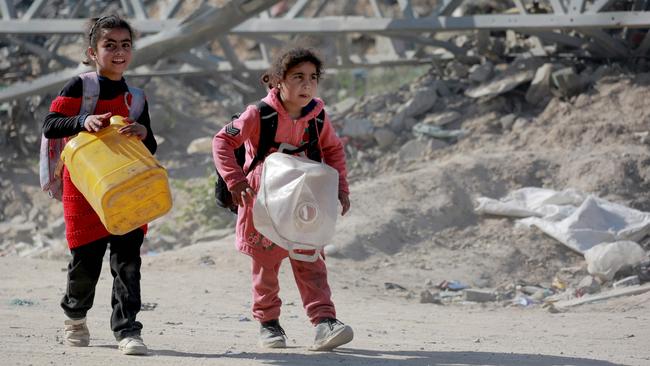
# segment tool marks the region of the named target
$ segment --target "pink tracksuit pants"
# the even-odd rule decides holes
[[[327,269],[324,261],[321,257],[313,263],[296,260],[289,258],[297,286],[300,293],[304,309],[312,324],[317,324],[321,318],[329,317],[336,318],[334,303],[331,300],[331,293],[327,278]],[[252,291],[253,299],[252,312],[255,319],[262,322],[280,318],[282,300],[278,296],[280,291],[278,276],[282,258],[274,264],[264,266],[252,256],[252,276],[253,286]]]

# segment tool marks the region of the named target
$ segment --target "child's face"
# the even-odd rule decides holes
[[[301,108],[307,105],[313,98],[316,95],[318,83],[318,76],[316,66],[310,62],[304,62],[295,66],[288,70],[285,77],[279,84],[280,91],[282,100],[288,112],[292,112],[297,108],[299,113]]]
[[[104,29],[100,30],[101,34],[97,42],[97,47],[96,51],[91,48],[87,49],[91,58],[96,64],[98,73],[103,76],[107,77],[112,80],[120,80],[123,74],[127,69],[132,57],[132,42],[130,33],[127,29],[118,28]]]

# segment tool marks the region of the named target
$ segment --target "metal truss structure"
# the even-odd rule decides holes
[[[86,18],[110,12],[124,15],[143,36],[136,43],[130,76],[218,75],[246,88],[242,81],[268,67],[269,50],[299,36],[308,36],[321,44],[330,68],[351,68],[426,63],[447,59],[473,57],[472,51],[439,35],[446,33],[474,31],[478,43],[489,39],[492,32],[511,30],[523,36],[536,38],[541,46],[552,44],[585,56],[627,59],[647,57],[650,49],[650,0],[522,0],[500,1],[440,0],[436,1],[386,0],[347,1],[339,0],[230,0],[220,7],[204,4],[195,10],[186,0],[149,1],[135,0],[105,1],[77,0],[0,0],[0,42],[14,44],[42,59],[46,73],[35,78],[29,76],[0,90],[0,103],[56,90],[72,76],[89,69],[59,51],[65,43],[82,42]]]

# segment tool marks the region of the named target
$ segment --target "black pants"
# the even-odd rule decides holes
[[[140,276],[141,261],[140,250],[144,237],[144,233],[142,229],[137,229],[124,235],[112,235],[71,250],[72,258],[68,266],[68,277],[66,293],[61,301],[61,305],[66,315],[71,319],[77,319],[84,318],[93,304],[95,289],[101,270],[103,257],[110,242],[110,265],[113,282],[111,301],[112,308],[111,327],[116,339],[120,340],[128,336],[141,335],[142,324],[135,319],[141,307]]]

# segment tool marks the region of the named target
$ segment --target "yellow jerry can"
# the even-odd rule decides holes
[[[110,125],[96,133],[82,132],[68,141],[61,156],[70,174],[72,181],[93,208],[110,234],[123,235],[167,213],[173,207],[166,169],[157,161],[141,141],[136,137],[129,137],[118,133],[119,128],[126,125],[122,116],[113,116],[110,120]]]

